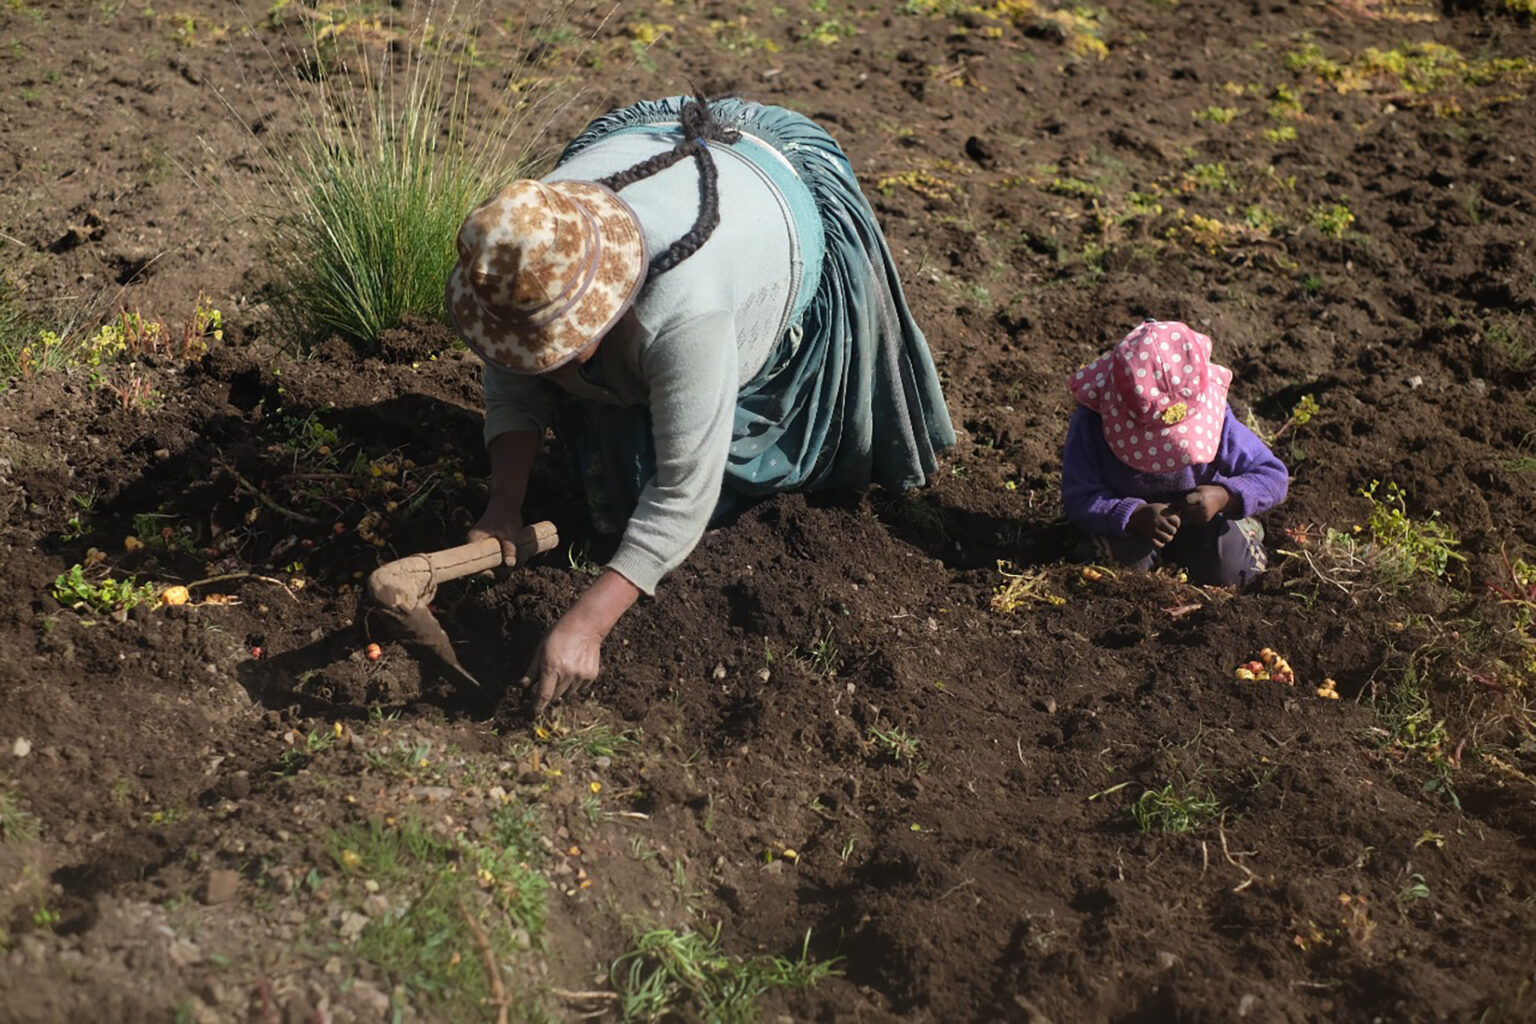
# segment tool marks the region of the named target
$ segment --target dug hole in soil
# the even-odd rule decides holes
[[[907,297],[931,344],[961,441],[920,493],[774,497],[717,530],[608,638],[601,680],[540,725],[514,686],[535,645],[614,543],[590,532],[555,438],[537,470],[526,516],[558,524],[562,548],[508,574],[445,585],[435,608],[467,668],[498,691],[481,700],[400,646],[367,615],[357,588],[382,559],[457,543],[485,501],[478,365],[438,323],[409,321],[365,356],[337,340],[300,358],[264,315],[262,237],[226,198],[269,179],[273,147],[303,131],[299,57],[306,26],[190,0],[174,16],[139,4],[24,3],[0,12],[4,256],[27,298],[62,320],[93,302],[178,319],[203,295],[224,313],[224,334],[203,357],[35,374],[0,396],[0,787],[31,821],[0,841],[0,1021],[434,1019],[433,1004],[351,958],[328,833],[369,816],[415,814],[473,832],[508,798],[540,807],[552,852],[547,935],[504,973],[556,1019],[618,1019],[607,968],[643,926],[715,930],[726,953],[835,959],[838,975],[763,999],[762,1019],[837,1021],[1516,1021],[1536,1019],[1536,749],[1529,730],[1530,626],[1489,587],[1534,557],[1536,294],[1532,22],[1501,2],[1102,3],[1086,29],[953,5],[675,3],[568,13],[600,68],[552,51],[544,68],[581,91],[549,129],[562,140],[603,109],[693,89],[789,105],[824,123],[849,152],[900,265]],[[1158,576],[1082,573],[1056,494],[1072,372],[1146,316],[1182,320],[1213,337],[1239,415],[1273,435],[1307,395],[1319,411],[1274,442],[1294,474],[1289,500],[1264,519],[1272,570],[1241,596]],[[1401,486],[1408,516],[1444,523],[1461,542],[1445,576],[1390,595],[1316,569],[1320,539],[1367,522],[1371,482]],[[196,585],[189,605],[85,616],[55,601],[52,582],[96,548],[120,575]],[[1218,808],[1180,835],[1138,828],[1132,805],[1170,785]],[[522,13],[473,14],[486,62],[468,80],[486,105],[507,85],[493,68]],[[1237,682],[1232,671],[1269,647],[1290,660],[1297,684]],[[1368,53],[1440,54],[1453,46],[1461,69],[1423,78]],[[387,779],[377,758],[400,748],[424,752]]]

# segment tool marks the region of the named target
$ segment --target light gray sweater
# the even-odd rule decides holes
[[[601,388],[589,383],[574,366],[541,376],[520,375],[486,363],[484,374],[486,442],[511,430],[545,431],[562,390],[582,398],[614,404],[649,407],[657,470],[645,487],[609,566],[650,595],[663,576],[683,561],[701,538],[719,495],[729,449],[738,389],[758,372],[788,324],[804,267],[790,208],[780,190],[738,148],[764,145],[746,137],[734,146],[710,145],[718,171],[720,222],[709,240],[684,262],[644,284],[632,309],[631,331],[611,334],[593,358]],[[619,193],[637,215],[651,254],[659,254],[690,229],[699,212],[699,174],[691,157]],[[546,180],[597,180],[670,147],[672,139],[631,131],[598,142],[560,166]]]

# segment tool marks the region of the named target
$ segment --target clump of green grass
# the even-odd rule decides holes
[[[511,1000],[499,972],[530,944],[540,942],[546,914],[547,881],[514,851],[437,832],[418,820],[406,817],[393,827],[377,821],[341,827],[327,836],[325,848],[342,876],[367,881],[390,906],[385,913],[371,915],[350,948],[352,955],[375,966],[420,1009],[428,1009],[433,1019],[478,1020],[488,1002]]]
[[[809,989],[828,977],[840,974],[834,962],[813,960],[809,954],[809,930],[797,960],[774,956],[734,957],[719,950],[719,930],[712,934],[659,928],[637,935],[633,949],[616,959],[610,969],[610,979],[619,997],[618,1008],[623,1022],[695,1019],[725,1024],[746,1024],[756,1019],[758,999],[774,988]]]
[[[21,374],[23,369],[23,352],[36,336],[36,327],[23,302],[20,290],[7,274],[0,274],[0,385]]]
[[[39,819],[21,807],[19,797],[12,789],[0,789],[0,840],[9,842],[34,839],[40,834],[41,828]]]
[[[273,308],[302,344],[336,333],[365,349],[408,315],[439,320],[444,314],[444,282],[456,258],[454,239],[463,217],[477,203],[529,169],[543,130],[532,122],[539,103],[508,97],[502,115],[478,134],[471,133],[468,71],[440,54],[416,62],[405,83],[398,83],[359,46],[351,59],[362,75],[356,92],[344,90],[345,74],[321,78],[321,99],[309,104],[308,125],[293,153],[275,152],[282,174],[267,254],[278,283]]]
[[[1209,792],[1181,792],[1175,783],[1170,782],[1160,789],[1146,789],[1132,805],[1129,812],[1132,819],[1140,830],[1147,833],[1183,834],[1216,819],[1223,809]]]

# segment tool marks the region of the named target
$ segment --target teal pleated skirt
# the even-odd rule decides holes
[[[792,324],[759,371],[738,393],[733,436],[716,518],[752,497],[793,490],[856,489],[874,482],[900,491],[923,485],[936,469],[936,455],[956,441],[929,348],[908,307],[891,253],[845,154],[827,132],[806,117],[783,108],[730,98],[709,103],[716,120],[772,147],[783,156],[811,194],[813,209],[791,202],[807,268],[821,267],[796,300]],[[615,407],[572,398],[560,408],[555,429],[573,457],[597,529],[619,533],[655,469],[648,415],[644,409]],[[597,118],[565,149],[561,162],[613,133],[640,130],[675,131],[686,96],[641,102]],[[782,164],[765,155],[761,164],[768,175],[783,174]],[[751,158],[752,146],[736,143]]]

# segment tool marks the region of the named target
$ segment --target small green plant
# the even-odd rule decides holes
[[[1237,185],[1228,168],[1223,162],[1196,164],[1186,173],[1186,181],[1191,189],[1202,189],[1210,191],[1234,191]]]
[[[62,915],[56,910],[49,908],[44,900],[40,897],[37,907],[31,915],[31,922],[34,927],[42,930],[51,931],[62,921]]]
[[[18,795],[13,789],[0,789],[0,840],[9,841],[31,840],[40,834],[40,823],[38,818],[21,807]]]
[[[172,525],[176,518],[173,514],[156,512],[152,513],[138,513],[133,516],[133,535],[148,548],[169,552],[177,551],[187,553],[195,552],[196,544],[189,528]]]
[[[63,604],[77,611],[104,614],[128,610],[139,604],[156,599],[157,589],[154,584],[137,584],[136,577],[132,576],[125,580],[115,580],[109,577],[98,581],[86,579],[84,566],[77,564],[54,579],[53,596]]]
[[[822,680],[829,680],[835,677],[840,663],[838,647],[835,643],[833,629],[829,626],[826,631],[815,639],[808,650],[807,655],[808,668],[813,675]]]
[[[491,839],[494,844],[518,860],[537,865],[546,858],[546,849],[540,841],[543,830],[544,818],[542,808],[536,804],[507,803],[497,808],[491,816]]]
[[[569,567],[574,571],[580,574],[590,576],[599,576],[603,570],[602,566],[590,557],[588,543],[584,541],[579,544],[573,543],[569,544],[567,550],[567,558]]]
[[[1412,904],[1430,898],[1431,892],[1423,875],[1418,873],[1412,873],[1407,876],[1402,887],[1396,895],[1396,901],[1401,909],[1407,910]]]
[[[82,493],[71,493],[70,497],[77,510],[65,521],[65,525],[60,534],[60,538],[65,541],[72,541],[84,537],[89,531],[87,524],[88,515],[94,507],[96,496],[92,490]]]
[[[758,999],[773,988],[808,989],[828,977],[840,974],[834,962],[813,960],[809,953],[810,932],[806,934],[798,959],[770,956],[734,957],[719,950],[719,929],[712,934],[659,928],[636,935],[633,948],[615,960],[608,974],[617,994],[620,1017],[625,1021],[701,1020],[719,1024],[747,1024],[756,1019]]]
[[[1130,807],[1130,816],[1140,830],[1147,833],[1182,834],[1214,820],[1220,815],[1222,808],[1209,793],[1182,792],[1171,782],[1162,788],[1145,790]]]
[[[1296,129],[1293,125],[1286,124],[1264,129],[1263,134],[1267,141],[1273,144],[1279,144],[1295,141],[1298,137]]]
[[[1197,120],[1224,125],[1233,121],[1241,112],[1239,108],[1213,105],[1196,112],[1194,116]]]
[[[1310,211],[1309,218],[1310,224],[1325,236],[1332,238],[1342,238],[1345,232],[1355,221],[1354,214],[1345,203],[1318,204]]]
[[[1419,574],[1435,577],[1445,576],[1451,561],[1465,561],[1464,556],[1454,549],[1460,545],[1451,528],[1440,521],[1437,512],[1433,512],[1424,520],[1415,520],[1407,515],[1404,492],[1395,482],[1373,481],[1359,492],[1372,503],[1366,526],[1372,543],[1389,554],[1404,578]]]
[[[36,358],[30,350],[39,335],[39,327],[23,301],[21,290],[12,280],[8,273],[0,272],[0,387],[5,386],[12,378],[25,375],[27,363]]]
[[[1373,481],[1358,493],[1372,501],[1367,523],[1347,531],[1329,528],[1318,538],[1303,530],[1292,534],[1297,547],[1280,552],[1287,558],[1302,560],[1320,582],[1351,596],[1361,593],[1375,593],[1378,597],[1400,592],[1421,575],[1437,578],[1445,575],[1452,561],[1465,561],[1453,532],[1432,513],[1426,520],[1415,520],[1407,515],[1403,492],[1396,484]]]
[[[918,761],[919,744],[917,739],[896,726],[884,729],[872,725],[868,731],[868,740],[876,754],[904,767],[915,769],[922,763]]]
[[[1292,408],[1288,417],[1274,432],[1268,436],[1267,441],[1271,446],[1287,433],[1306,425],[1316,416],[1320,408],[1314,397],[1310,394],[1304,394]]]

